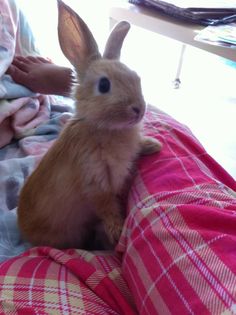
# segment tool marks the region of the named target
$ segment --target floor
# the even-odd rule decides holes
[[[181,85],[179,89],[173,89],[173,81],[175,77],[181,47],[180,43],[133,26],[125,41],[122,52],[121,60],[139,73],[142,79],[143,89],[146,100],[156,106],[170,114],[180,121],[188,125],[210,154],[236,179],[236,90],[235,86],[236,80],[236,66],[229,66],[226,60],[212,54],[188,46],[185,54],[181,77]],[[39,42],[43,54],[49,56],[57,63],[65,63],[59,48],[56,29],[57,22],[56,1],[47,2],[48,9],[45,13],[44,0],[37,2],[37,9],[34,4],[31,9],[28,0],[21,0]],[[87,0],[80,0],[80,4],[75,0],[66,0],[67,4],[71,5],[73,9],[77,11],[88,24],[98,42],[100,48],[102,51],[108,32],[108,0],[102,0],[93,3],[93,11]],[[40,11],[49,16],[43,20],[48,22],[42,24]]]

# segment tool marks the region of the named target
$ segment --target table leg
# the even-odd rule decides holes
[[[186,48],[186,44],[182,44],[181,49],[178,65],[177,70],[176,76],[174,82],[173,80],[174,88],[177,89],[180,87],[181,82],[180,77],[183,63],[184,55]]]

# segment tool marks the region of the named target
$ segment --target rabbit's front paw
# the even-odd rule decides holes
[[[162,147],[162,145],[157,139],[150,137],[143,137],[141,140],[141,145],[140,154],[143,155],[147,155],[155,153],[160,151]]]
[[[112,218],[106,222],[106,232],[109,239],[112,244],[116,244],[119,240],[123,227],[124,222],[123,219],[116,217],[115,219],[114,217]]]

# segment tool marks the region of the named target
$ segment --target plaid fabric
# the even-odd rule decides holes
[[[130,211],[120,243],[117,249],[123,254],[123,272],[133,295],[140,314],[236,314],[236,193],[236,182],[209,156],[187,128],[162,113],[149,112],[146,123],[146,132],[162,141],[163,149],[159,156],[150,156],[143,158],[140,162],[140,171],[133,186],[129,200],[129,207]]]
[[[20,315],[35,314],[101,314],[111,314],[115,315],[122,314],[135,314],[132,300],[126,284],[121,274],[120,259],[116,256],[109,254],[101,254],[96,255],[85,251],[73,250],[61,251],[45,247],[34,248],[19,257],[6,261],[1,264],[0,271],[0,314],[16,314]]]
[[[140,158],[139,170],[130,193],[127,218],[120,241],[116,249],[116,254],[94,253],[77,250],[61,251],[45,247],[32,249],[21,256],[6,261],[0,265],[0,314],[137,314],[236,314],[236,228],[236,183],[205,151],[188,129],[162,112],[150,110],[146,115],[145,130],[147,134],[157,137],[163,144],[163,149],[160,154]]]

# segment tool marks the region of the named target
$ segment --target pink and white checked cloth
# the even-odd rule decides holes
[[[117,249],[123,254],[122,271],[134,297],[139,314],[182,314],[236,314],[236,182],[210,157],[188,129],[165,114],[150,111],[147,116],[146,125],[146,133],[156,137],[162,141],[163,149],[159,156],[149,156],[142,159],[139,166],[140,171],[132,188],[129,200],[129,213],[120,243]]]
[[[62,251],[48,248],[35,248],[20,256],[0,264],[0,314],[131,314],[166,315],[171,314],[183,315],[194,314],[236,314],[236,183],[207,153],[187,128],[162,112],[149,110],[145,120],[145,132],[161,140],[164,146],[160,154],[142,158],[139,163],[139,170],[129,195],[127,219],[115,254],[109,253],[93,253],[77,250]]]
[[[115,315],[122,314],[135,314],[133,303],[126,283],[121,274],[120,259],[114,255],[108,254],[95,254],[84,251],[67,250],[65,252],[45,247],[32,249],[19,257],[7,261],[1,264],[0,271],[0,314],[15,314],[19,315],[36,314],[92,314],[111,314]]]

